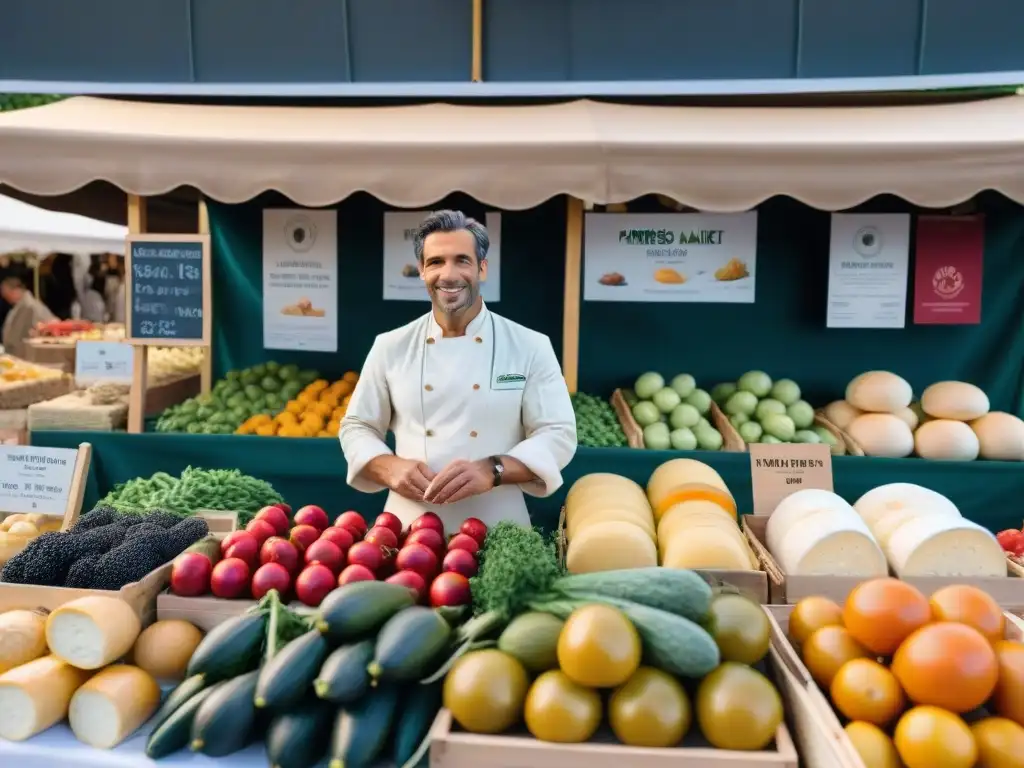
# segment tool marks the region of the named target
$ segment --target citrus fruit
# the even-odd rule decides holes
[[[802,646],[802,658],[812,677],[822,688],[828,689],[835,675],[844,664],[853,659],[870,657],[870,653],[852,637],[843,626],[827,625],[813,632]]]
[[[842,625],[842,608],[832,600],[824,597],[812,596],[801,600],[794,606],[789,621],[788,633],[791,640],[798,644],[804,643],[814,631],[824,626],[835,625]]]
[[[629,746],[656,748],[670,748],[679,743],[691,725],[692,713],[689,700],[683,687],[675,678],[660,670],[642,666],[625,684],[615,690],[609,698],[608,709],[608,720],[615,735],[620,742]]]
[[[968,585],[950,585],[935,592],[929,600],[934,620],[958,622],[973,627],[993,643],[1003,639],[1005,631],[1005,617],[997,602],[987,593],[976,587]]]
[[[1024,727],[1008,719],[1000,717],[987,717],[972,724],[971,728],[978,750],[978,768],[1024,768]]]
[[[996,713],[1024,726],[1024,643],[1014,641],[1004,640],[994,644],[998,667],[998,680],[993,698],[993,704]]]
[[[833,703],[837,710],[850,720],[860,720],[880,726],[884,726],[895,720],[903,710],[906,700],[898,681],[891,671],[873,659],[862,658],[849,661],[838,670],[829,689]]]
[[[783,719],[783,708],[781,696],[769,680],[754,668],[735,662],[725,662],[702,679],[696,694],[695,711],[700,729],[706,739],[715,747],[721,749],[756,751],[764,749],[774,738],[776,731]]]
[[[966,724],[959,716],[941,708],[929,706],[918,706],[906,712],[897,724],[894,733],[894,742],[900,757],[907,768],[973,768],[977,759],[978,752],[974,737]]]
[[[536,738],[542,741],[565,743],[582,743],[591,738],[601,721],[602,707],[600,695],[592,689],[582,687],[571,680],[561,670],[550,670],[540,675],[531,686],[525,700],[524,719],[528,730]]]
[[[472,733],[493,734],[505,731],[520,720],[528,686],[528,675],[521,663],[513,657],[500,651],[491,649],[471,652],[459,659],[445,677],[443,688],[443,704],[463,728]]]
[[[909,698],[915,703],[942,707],[956,713],[965,713],[981,706],[992,694],[998,681],[998,664],[995,651],[987,639],[973,627],[953,622],[939,622],[921,628],[908,637],[895,653],[892,663],[892,670]]]
[[[843,623],[853,637],[873,654],[884,656],[892,655],[906,637],[931,620],[931,609],[927,598],[915,587],[894,578],[881,578],[858,584],[848,596],[843,609]]]
[[[854,721],[847,724],[844,729],[854,748],[860,757],[866,768],[902,768],[899,756],[894,744],[888,735],[876,725],[860,721]]]
[[[624,683],[636,672],[641,660],[641,641],[636,629],[623,613],[607,605],[593,604],[576,609],[567,619],[558,639],[557,655],[560,668],[568,677],[579,685],[596,688],[615,687]]]

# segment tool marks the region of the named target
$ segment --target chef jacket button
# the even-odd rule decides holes
[[[432,437],[434,433],[433,432],[433,431],[428,429],[427,431],[426,429],[426,436],[428,437]]]
[[[479,390],[480,389],[480,385],[478,383],[474,383],[472,388],[475,390]]]
[[[435,343],[435,339],[433,337],[429,337],[425,340],[427,344],[431,344]]]
[[[478,433],[475,431],[471,431],[469,436],[474,438],[477,437]]]
[[[483,341],[481,337],[478,336],[474,339],[476,343],[482,343]]]
[[[428,384],[426,384],[424,388],[425,390],[429,392],[433,390],[433,389],[432,385]]]

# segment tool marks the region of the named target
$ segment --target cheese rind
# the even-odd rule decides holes
[[[159,685],[152,676],[138,667],[127,665],[114,665],[104,669],[75,691],[70,703],[68,714],[70,727],[78,740],[94,748],[112,749],[133,733],[155,712],[160,702],[161,694]]]
[[[593,506],[579,509],[576,514],[572,516],[566,515],[566,534],[569,541],[576,537],[585,527],[603,522],[616,521],[629,522],[643,529],[654,541],[656,534],[653,519],[648,506],[643,511],[621,504],[606,504],[594,502]]]
[[[896,531],[911,521],[923,517],[961,519],[960,513],[945,507],[930,508],[925,506],[917,506],[890,511],[877,520],[871,528],[872,532],[882,549],[887,552],[892,538]]]
[[[646,493],[641,486],[628,478],[610,473],[593,473],[580,477],[572,486],[567,493],[565,503],[567,514],[579,506],[585,506],[588,500],[598,499],[611,495],[632,506],[649,506]]]
[[[691,459],[673,459],[657,467],[647,483],[647,495],[656,520],[675,504],[690,500],[702,499],[717,502],[735,517],[736,511],[735,502],[724,481],[717,471],[704,463]]]
[[[965,519],[932,516],[917,518],[900,527],[890,540],[888,554],[890,564],[899,578],[932,576],[947,577],[1002,577],[1007,575],[1005,555],[994,535],[983,527]]]
[[[0,675],[0,738],[10,741],[22,741],[30,738],[64,719],[67,715],[71,699],[76,690],[88,680],[92,673],[74,667],[53,655],[48,655],[18,666]]]
[[[571,573],[586,573],[600,571],[652,567],[657,566],[657,550],[650,536],[641,528],[628,522],[612,521],[588,526],[569,542],[566,554],[566,568]]]
[[[728,530],[712,526],[700,526],[691,529],[682,536],[668,543],[662,562],[663,567],[682,569],[751,570],[751,556],[744,542],[740,542],[729,534]]]
[[[837,494],[819,489],[804,489],[782,499],[770,516],[766,526],[766,544],[770,552],[774,552],[779,548],[791,529],[798,526],[808,517],[823,511],[831,511],[842,520],[849,516],[857,517],[852,507]]]
[[[870,578],[887,576],[888,570],[885,556],[859,517],[847,518],[827,511],[823,511],[804,519],[800,526],[790,531],[781,544],[776,556],[780,566],[787,575],[802,576],[832,575]]]
[[[76,599],[57,608],[47,617],[46,630],[46,640],[51,652],[70,664],[83,669],[97,669],[121,658],[131,649],[141,631],[140,620],[131,607],[120,599],[98,595]]]
[[[882,517],[891,511],[915,507],[931,509],[933,511],[951,511],[960,516],[958,508],[946,497],[932,490],[919,485],[908,483],[891,483],[874,488],[863,495],[853,504],[853,508],[865,521],[870,529]]]

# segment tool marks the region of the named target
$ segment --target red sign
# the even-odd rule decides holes
[[[919,216],[917,222],[914,305],[914,324],[979,324],[981,320],[984,232],[984,219],[980,216]]]

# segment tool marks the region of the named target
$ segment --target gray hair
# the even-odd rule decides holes
[[[468,231],[473,237],[475,244],[475,251],[479,263],[485,260],[489,249],[489,235],[485,226],[474,219],[466,216],[463,212],[452,210],[441,210],[430,213],[420,224],[415,231],[413,239],[414,251],[417,261],[422,261],[425,240],[431,234],[438,232],[447,233],[461,231]]]

